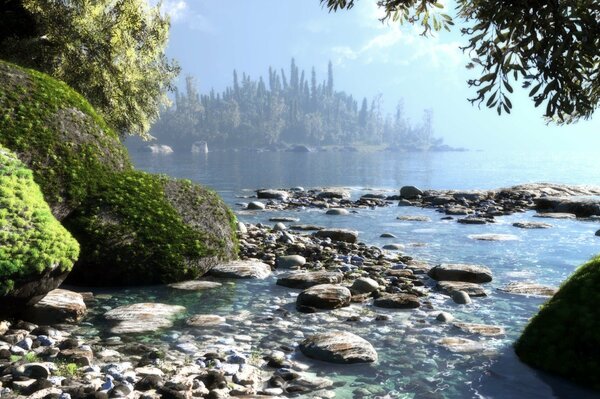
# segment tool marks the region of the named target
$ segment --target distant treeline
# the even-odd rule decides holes
[[[155,124],[151,132],[160,142],[176,148],[189,148],[193,142],[201,140],[208,142],[210,148],[223,148],[266,147],[287,144],[303,144],[311,146],[336,145],[387,145],[393,148],[412,150],[424,150],[441,147],[442,140],[434,138],[432,127],[432,110],[425,110],[421,124],[413,125],[407,120],[400,101],[393,115],[383,115],[381,94],[369,101],[365,98],[359,103],[352,95],[334,89],[334,77],[331,61],[328,67],[328,75],[326,81],[318,82],[314,67],[309,76],[298,68],[293,58],[288,75],[283,69],[279,72],[269,66],[267,83],[261,78],[254,80],[245,74],[239,78],[237,71],[233,71],[233,84],[221,93],[200,94],[193,78],[187,77],[184,92],[177,90],[173,106],[162,111],[160,120]]]

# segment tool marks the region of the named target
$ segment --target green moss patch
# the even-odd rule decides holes
[[[83,201],[90,187],[94,185],[97,177],[109,171],[130,169],[131,167],[125,148],[121,144],[117,135],[112,131],[84,98],[65,84],[42,73],[26,69],[0,61],[0,143],[15,152],[34,172],[35,180],[40,186],[56,217],[62,219]]]
[[[0,146],[0,295],[7,295],[22,280],[26,280],[50,270],[57,269],[64,271],[70,270],[79,253],[79,246],[66,229],[55,219],[38,186],[34,181],[32,172],[23,165],[12,153]]]
[[[557,293],[542,307],[537,315],[531,319],[515,346],[516,354],[525,362],[532,366],[567,378],[595,389],[600,389],[600,319],[600,257],[596,257],[577,269],[571,277],[562,285]]]
[[[82,244],[82,253],[75,269],[69,277],[69,281],[89,285],[136,285],[173,282],[200,277],[217,261],[234,257],[237,250],[232,228],[234,218],[229,210],[217,195],[188,181],[183,181],[136,171],[109,174],[98,182],[96,189],[88,199],[86,206],[78,209],[63,222]]]

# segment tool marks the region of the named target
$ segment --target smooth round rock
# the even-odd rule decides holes
[[[379,289],[379,284],[374,280],[370,278],[366,277],[360,277],[354,281],[350,289],[352,293],[357,294],[369,294]]]
[[[358,239],[358,232],[356,231],[344,229],[322,229],[313,234],[314,236],[320,238],[329,238],[335,241],[341,241],[349,243],[355,243]]]
[[[470,296],[466,292],[462,291],[456,291],[451,294],[451,296],[453,301],[458,304],[469,304],[472,302]]]
[[[186,320],[186,325],[194,327],[204,327],[215,326],[226,323],[226,319],[222,316],[206,314],[201,314],[192,316]]]
[[[253,201],[248,204],[246,209],[251,210],[264,210],[266,207],[267,206],[263,203],[259,201]]]
[[[236,224],[236,228],[238,233],[242,234],[246,234],[247,232],[247,228],[245,224],[243,222],[239,221]]]
[[[458,281],[476,283],[486,283],[492,281],[492,273],[490,269],[484,266],[479,265],[461,264],[449,264],[443,263],[431,268],[428,273],[429,277],[439,281]]]
[[[597,232],[596,230],[595,236],[599,236],[600,238],[600,230],[598,230]]]
[[[350,212],[346,209],[342,208],[332,208],[326,211],[327,216],[328,215],[349,215]]]
[[[400,244],[387,244],[383,246],[382,249],[388,250],[392,250],[396,251],[405,249],[404,248],[404,245]]]
[[[320,285],[312,286],[299,294],[296,301],[297,307],[311,307],[319,309],[334,309],[350,305],[351,293],[349,289],[340,285],[328,284],[322,284]]]
[[[441,312],[436,316],[436,320],[445,323],[449,323],[453,321],[454,320],[454,316],[451,314],[447,312]]]
[[[299,346],[302,353],[308,357],[327,362],[344,364],[361,363],[369,363],[378,361],[378,356],[373,346],[366,340],[352,333],[344,331],[336,331],[313,335],[304,340]]]
[[[418,198],[423,195],[423,191],[418,188],[414,186],[403,186],[400,190],[400,196],[405,199],[414,199]]]
[[[274,199],[278,200],[283,201],[287,200],[289,196],[287,192],[280,190],[258,190],[257,193],[257,198],[262,199]]]
[[[390,233],[382,233],[380,236],[380,238],[396,238],[396,236],[394,234]]]
[[[281,222],[279,222],[275,224],[272,230],[272,231],[276,232],[279,231],[283,231],[287,230],[287,227]]]
[[[421,305],[416,295],[402,293],[388,294],[386,293],[375,299],[373,304],[377,307],[395,309],[412,309],[417,308]]]
[[[279,256],[276,261],[277,267],[283,269],[288,269],[301,267],[306,264],[306,260],[303,256],[299,255],[286,255],[284,256]]]

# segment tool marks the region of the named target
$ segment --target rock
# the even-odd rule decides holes
[[[73,265],[79,254],[79,246],[75,240],[52,215],[50,208],[45,201],[39,186],[35,183],[33,173],[13,154],[0,145],[0,223],[1,228],[0,243],[0,316],[9,316],[21,313],[24,307],[34,305],[46,294],[60,285]],[[4,64],[0,60],[0,68]],[[2,136],[7,133],[3,131]]]
[[[451,293],[451,297],[454,302],[458,304],[469,304],[472,302],[470,297],[468,293],[464,291],[454,291]]]
[[[408,200],[404,199],[400,199],[398,202],[398,206],[400,207],[409,206],[414,206],[415,204]]]
[[[195,315],[187,319],[186,322],[187,325],[193,327],[202,327],[215,326],[223,324],[227,321],[224,317],[216,315],[209,315],[203,314],[201,315]]]
[[[421,305],[416,295],[401,293],[397,293],[391,294],[385,293],[379,297],[374,300],[374,306],[383,308],[404,309],[412,309],[417,308]]]
[[[335,241],[341,241],[351,243],[355,243],[358,239],[358,232],[356,231],[344,229],[324,229],[316,232],[313,236],[320,238],[329,238]]]
[[[402,198],[409,199],[416,199],[423,195],[423,192],[418,188],[414,186],[403,186],[400,190],[400,195]]]
[[[314,225],[309,225],[303,224],[305,225],[292,225],[291,224],[290,229],[294,230],[305,231],[317,231],[325,229],[323,228],[325,227]]]
[[[383,246],[382,249],[388,250],[392,250],[396,251],[405,249],[404,248],[404,245],[400,244],[387,244]]]
[[[380,236],[380,238],[396,238],[396,236],[394,234],[390,233],[382,233]]]
[[[327,284],[338,284],[342,282],[344,274],[337,272],[316,271],[318,272],[305,272],[285,274],[279,277],[277,281],[277,285],[293,288],[305,289],[316,285]]]
[[[296,303],[297,308],[310,307],[320,309],[334,309],[350,305],[351,293],[349,289],[340,285],[328,284],[320,284],[307,288],[298,295]]]
[[[257,201],[252,201],[247,205],[246,209],[251,210],[263,210],[267,207],[266,206],[263,202]]]
[[[512,224],[515,227],[525,229],[545,229],[550,228],[553,226],[550,224],[539,222],[516,222]]]
[[[369,294],[379,289],[379,284],[374,280],[370,278],[366,277],[360,277],[354,281],[350,289],[353,294]]]
[[[262,199],[273,199],[282,201],[286,201],[287,200],[289,196],[287,192],[286,191],[278,190],[259,190],[255,193],[257,193],[257,198]]]
[[[484,218],[476,217],[468,217],[466,218],[458,219],[457,222],[463,224],[484,224],[488,223],[488,220]]]
[[[206,141],[197,141],[192,143],[191,148],[191,152],[196,154],[200,153],[205,154],[209,152],[208,150],[208,146]]]
[[[505,286],[497,289],[500,291],[512,294],[522,295],[541,296],[553,296],[556,292],[558,288],[538,284],[534,283],[520,282],[511,282]]]
[[[454,320],[454,316],[451,314],[447,312],[441,312],[436,316],[436,320],[445,323],[449,323],[453,321]]]
[[[537,210],[543,212],[553,212],[574,214],[578,217],[587,217],[595,215],[600,215],[600,198],[599,194],[594,196],[547,196],[533,199]]]
[[[248,233],[246,225],[242,222],[241,221],[237,221],[236,224],[236,229],[238,233],[243,235]]]
[[[334,199],[347,200],[351,198],[350,194],[348,191],[340,189],[330,189],[328,190],[324,190],[318,193],[317,196],[318,199]]]
[[[327,215],[349,215],[350,213],[347,209],[339,208],[330,208],[332,209],[328,209],[326,212]]]
[[[597,232],[596,230],[595,236],[600,236],[600,230],[598,230]]]
[[[271,274],[271,269],[269,265],[256,260],[248,260],[244,261],[234,261],[227,263],[217,265],[211,269],[210,274],[215,277],[243,279],[263,279],[267,277]]]
[[[281,256],[277,258],[276,263],[277,267],[283,269],[300,268],[306,264],[306,260],[303,256],[297,255],[284,255],[286,256]]]
[[[163,381],[161,376],[157,375],[148,375],[143,377],[143,378],[135,384],[135,389],[139,391],[147,391],[159,389],[163,385]]]
[[[82,367],[86,367],[91,365],[94,358],[92,350],[84,347],[76,348],[63,349],[58,353],[57,358],[67,363],[73,363],[77,365]]]
[[[149,145],[143,146],[139,148],[139,152],[143,152],[147,153],[156,154],[166,155],[171,154],[174,152],[172,148],[170,146],[166,145],[154,144]]]
[[[467,333],[476,334],[484,336],[498,336],[505,335],[505,329],[500,326],[495,326],[482,324],[472,323],[454,323],[454,326]]]
[[[273,233],[274,232],[284,231],[288,229],[287,228],[284,223],[279,222],[277,223],[276,223],[272,229]]]
[[[429,217],[417,215],[402,215],[397,217],[397,220],[406,221],[426,222],[432,221]]]
[[[460,291],[466,292],[469,296],[474,297],[478,297],[487,296],[487,293],[481,285],[473,283],[452,281],[440,281],[437,285],[438,289],[450,295],[451,295],[455,292]]]
[[[268,219],[270,220],[268,221],[275,222],[297,222],[301,219],[298,218],[290,217],[273,217]]]
[[[548,212],[543,212],[545,213],[539,213],[532,216],[540,218],[561,219],[575,219],[576,217],[577,216],[571,213]]]
[[[188,280],[190,281],[185,281],[177,283],[167,285],[172,288],[181,290],[190,291],[200,291],[215,288],[222,286],[222,284],[218,282],[197,280]]]
[[[21,375],[34,379],[47,379],[51,375],[49,369],[44,364],[40,363],[31,363],[23,365],[23,372]]]
[[[115,324],[110,330],[112,334],[123,334],[147,332],[152,332],[162,328],[167,328],[173,325],[173,318],[178,314],[185,311],[184,306],[169,305],[158,303],[139,303],[135,304],[123,306],[111,310],[105,313],[104,317]]]
[[[55,324],[65,322],[78,322],[85,314],[87,309],[81,294],[63,289],[55,289],[47,294],[42,300],[32,307],[27,308],[24,312],[22,317],[38,324]]]
[[[286,151],[289,152],[304,153],[308,153],[312,152],[312,149],[304,145],[293,145],[293,146],[287,149]]]
[[[520,239],[517,236],[508,234],[476,234],[474,235],[470,235],[467,237],[474,240],[485,241],[512,241]]]
[[[383,193],[368,193],[361,196],[361,199],[385,199],[387,198],[387,194]]]
[[[436,341],[437,344],[442,346],[448,350],[455,353],[468,353],[481,352],[486,348],[482,344],[476,341],[471,340],[463,338],[453,337],[447,337]]]
[[[492,281],[492,273],[490,269],[484,266],[465,264],[439,264],[429,270],[428,275],[432,278],[439,281],[458,281],[476,283],[486,283]]]
[[[365,363],[376,362],[378,359],[377,353],[371,344],[363,338],[349,332],[341,331],[337,332],[330,332],[314,335],[309,337],[302,342],[299,347],[302,353],[308,357],[327,362],[344,364],[357,363]]]

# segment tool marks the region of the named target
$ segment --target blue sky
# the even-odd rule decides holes
[[[379,12],[373,0],[360,0],[353,10],[331,14],[316,0],[163,0],[163,10],[171,16],[172,28],[168,54],[179,61],[184,74],[195,76],[203,93],[213,88],[220,90],[231,83],[233,68],[256,77],[265,75],[269,65],[288,70],[291,57],[295,57],[297,64],[308,71],[314,65],[320,78],[325,79],[328,60],[333,62],[337,88],[353,94],[358,98],[382,94],[385,108],[391,111],[399,99],[403,100],[406,112],[412,121],[419,122],[424,108],[434,109],[435,132],[451,145],[480,149],[566,151],[592,150],[600,147],[600,117],[568,126],[547,126],[542,117],[542,110],[534,108],[524,90],[516,89],[512,99],[514,110],[512,114],[499,117],[493,110],[472,106],[466,99],[474,94],[466,83],[467,79],[476,77],[475,72],[464,69],[468,58],[458,47],[465,42],[457,27],[451,33],[441,32],[434,37],[420,37],[418,27],[383,24],[378,21]],[[452,15],[452,3],[447,12]]]

